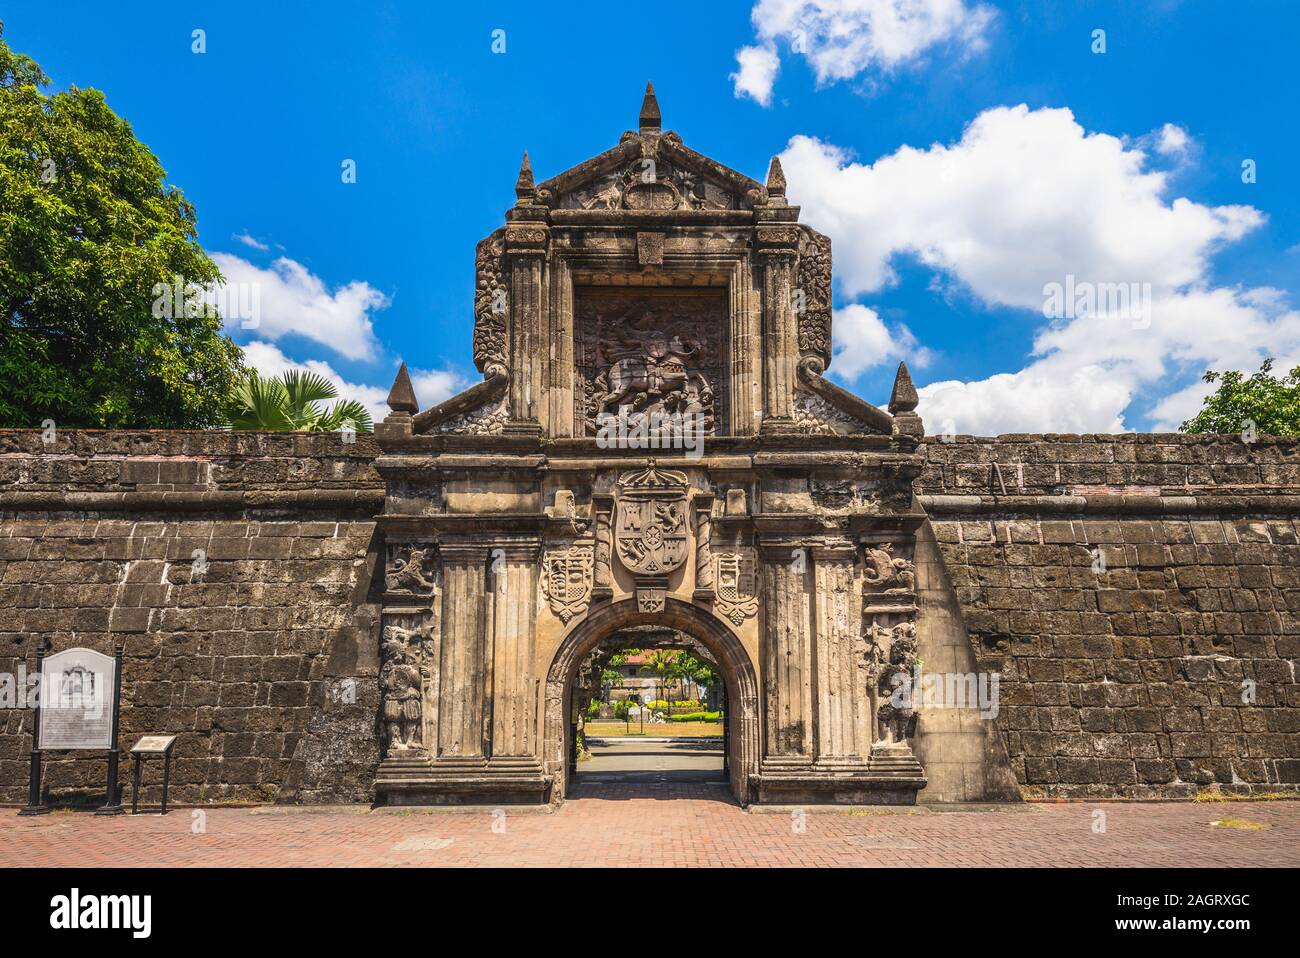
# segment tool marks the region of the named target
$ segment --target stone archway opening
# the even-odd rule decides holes
[[[721,697],[726,704],[719,770],[736,801],[746,806],[752,799],[751,775],[756,772],[759,753],[758,692],[755,668],[739,639],[721,622],[703,609],[669,598],[662,612],[638,612],[634,599],[598,608],[564,638],[548,671],[545,731],[546,772],[552,779],[551,800],[556,804],[572,796],[574,785],[582,781],[582,771],[577,766],[576,719],[582,695],[580,671],[605,642],[634,644],[640,635],[668,632],[679,634],[684,647],[701,649],[716,666],[724,687]]]
[[[703,643],[680,631],[645,625],[619,630],[599,642],[580,664],[571,693],[569,766],[571,795],[575,787],[591,786],[605,794],[662,798],[683,794],[708,795],[727,782],[726,724],[727,702],[721,668]]]

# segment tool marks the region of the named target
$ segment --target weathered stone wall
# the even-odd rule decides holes
[[[1240,790],[1294,787],[1300,780],[1300,527],[1300,444],[1283,440],[1244,445],[1230,437],[1130,436],[930,439],[918,491],[932,521],[918,554],[922,656],[928,669],[999,670],[1001,711],[992,726],[968,711],[924,715],[917,747],[931,780],[922,800],[1000,798],[1019,785],[1054,795],[1180,795],[1215,782]],[[374,522],[384,494],[368,436],[348,446],[331,436],[166,432],[65,432],[47,446],[38,430],[0,433],[0,674],[33,667],[36,643],[126,650],[121,737],[124,752],[144,732],[179,733],[172,792],[176,801],[364,801],[370,799],[378,760],[378,607]],[[25,801],[32,712],[7,707],[0,712],[0,802]],[[105,759],[47,755],[45,784],[57,800],[101,800]],[[1255,702],[1242,702],[1244,680],[1255,682]],[[206,554],[207,572],[195,570],[194,550]]]
[[[1265,439],[1247,446],[1232,436],[1124,435],[963,437],[927,442],[928,464],[919,485],[979,669],[1001,672],[1001,710],[996,723],[1020,784],[1051,795],[1183,796],[1216,782],[1229,791],[1271,790],[1300,784],[1300,689],[1296,675],[1300,639],[1300,442]],[[1254,702],[1242,694],[1253,682]]]
[[[172,774],[172,798],[184,802],[252,800],[353,801],[369,798],[377,756],[377,605],[370,595],[374,550],[372,517],[382,505],[382,485],[371,465],[377,449],[366,435],[347,445],[339,435],[290,435],[207,432],[60,432],[48,446],[39,431],[0,431],[0,673],[34,669],[36,644],[49,642],[55,651],[81,645],[111,654],[116,643],[125,645],[121,722],[123,787],[129,783],[125,752],[143,733],[179,733]],[[106,759],[89,753],[49,753],[45,763],[45,785],[56,801],[102,801]],[[26,801],[32,711],[9,707],[0,712],[0,802]],[[154,767],[147,774],[156,784],[162,770]],[[145,797],[157,801],[156,785]]]

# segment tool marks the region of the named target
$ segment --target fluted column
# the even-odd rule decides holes
[[[533,672],[540,536],[495,543],[489,547],[489,581],[492,587],[491,646],[491,757],[537,757],[535,684]]]
[[[786,431],[793,428],[793,409],[797,366],[800,355],[798,340],[798,320],[793,301],[799,232],[793,223],[759,227],[756,233],[756,256],[761,259],[763,272],[763,330],[764,346],[763,407],[763,431]]]
[[[759,539],[763,587],[762,602],[762,655],[764,663],[766,738],[768,756],[812,758],[813,698],[812,639],[808,582],[811,563],[807,548],[797,543]]]
[[[829,538],[811,546],[814,586],[813,592],[815,635],[814,655],[817,698],[817,760],[840,761],[863,758],[869,750],[869,745],[857,741],[855,730],[863,703],[857,689],[859,674],[854,656],[860,641],[856,624],[861,619],[860,602],[854,592],[855,547],[850,539]]]
[[[489,549],[486,544],[449,542],[445,540],[440,545],[444,576],[443,609],[443,635],[440,675],[437,758],[484,757],[486,688],[485,621],[485,586]]]

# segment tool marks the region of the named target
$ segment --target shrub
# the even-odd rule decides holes
[[[674,722],[715,722],[720,720],[722,716],[721,710],[716,712],[698,711],[694,712],[674,715],[670,716],[670,720]]]

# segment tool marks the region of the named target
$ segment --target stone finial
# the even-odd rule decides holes
[[[536,194],[534,178],[528,153],[524,151],[521,165],[515,187],[515,192],[518,199],[522,201],[534,198]]]
[[[889,401],[888,409],[891,414],[905,413],[914,411],[919,401],[918,395],[909,372],[904,362],[900,362]]]
[[[773,156],[770,163],[766,184],[766,188],[770,197],[784,199],[786,191],[786,181],[779,157]]]
[[[639,118],[639,129],[641,133],[661,131],[662,121],[659,107],[652,83],[648,82]]]
[[[386,401],[388,406],[396,413],[416,414],[419,410],[418,404],[406,364],[402,362],[392,387]]]

